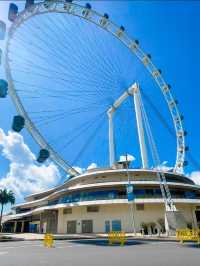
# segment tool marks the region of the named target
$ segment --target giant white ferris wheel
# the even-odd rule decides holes
[[[94,126],[93,131],[98,133],[99,127],[94,125],[106,118],[108,136],[109,160],[111,168],[115,161],[115,147],[114,134],[113,115],[129,97],[133,95],[136,114],[136,120],[143,168],[147,168],[147,152],[145,146],[145,126],[155,158],[155,164],[159,163],[155,142],[152,137],[147,116],[142,101],[137,78],[132,79],[131,73],[128,83],[119,90],[114,91],[118,84],[118,76],[125,74],[131,68],[123,66],[124,62],[135,60],[146,70],[163,97],[173,122],[176,140],[176,157],[173,172],[181,172],[186,164],[185,157],[186,146],[185,141],[186,132],[183,128],[183,117],[179,112],[177,101],[173,96],[169,85],[165,82],[160,69],[156,67],[152,61],[151,56],[143,51],[138,41],[130,37],[123,26],[118,26],[110,20],[108,14],[101,14],[92,9],[90,3],[83,6],[71,1],[63,0],[42,1],[35,3],[29,0],[26,4],[26,8],[19,13],[16,4],[10,4],[9,17],[12,23],[7,34],[4,57],[6,78],[6,82],[1,81],[0,87],[5,91],[8,85],[8,91],[15,105],[18,115],[14,117],[12,129],[19,132],[24,126],[39,145],[41,149],[38,158],[38,162],[43,162],[49,157],[70,175],[78,175],[79,173],[73,166],[72,162],[64,157],[57,147],[66,144],[62,140],[60,132],[63,128],[67,128],[67,144],[71,143],[70,132],[75,132],[75,141],[84,131],[85,143],[80,150],[79,154],[88,147],[88,143],[95,135],[86,133],[90,126]],[[161,189],[168,205],[171,205],[171,197],[167,187],[165,176],[161,172],[159,176],[161,183]],[[52,136],[48,138],[49,126],[53,122],[52,130],[58,135],[59,144],[52,145]],[[77,146],[68,150],[76,154]],[[117,49],[124,49],[124,54],[117,53]],[[116,44],[116,51],[109,40]],[[55,125],[56,121],[60,126],[58,130]],[[75,120],[66,118],[69,114]],[[43,128],[44,123],[47,127],[46,132]],[[66,123],[59,119],[68,119]],[[78,49],[74,49],[78,43]]]

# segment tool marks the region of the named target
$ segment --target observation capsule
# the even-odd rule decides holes
[[[90,4],[88,3],[86,3],[85,8],[90,9],[92,8]]]
[[[0,79],[0,98],[5,98],[7,95],[8,89],[8,85],[7,81],[6,81],[2,79]]]
[[[38,156],[37,161],[37,162],[42,163],[48,159],[50,155],[48,150],[46,149],[41,149]]]
[[[0,48],[0,66],[2,62],[2,50]]]
[[[25,6],[25,10],[26,9],[32,6],[33,4],[34,6],[34,0],[26,0]]]
[[[0,40],[4,40],[5,39],[6,29],[6,24],[2,21],[0,21]]]
[[[122,33],[126,30],[125,29],[123,26],[119,26],[121,27],[117,30],[116,34],[119,38],[124,34]]]
[[[104,26],[103,27],[107,26],[108,18],[109,20],[109,15],[105,13],[101,19],[100,20],[100,25]]]
[[[8,21],[9,19],[12,23],[16,18],[18,13],[18,6],[16,4],[12,3],[9,5],[8,17]]]
[[[91,5],[88,3],[86,3],[85,8],[82,12],[82,14],[85,18],[89,16],[91,8]]]
[[[19,115],[15,116],[14,115],[12,126],[12,130],[18,132],[19,132],[23,129],[25,124],[25,120],[24,117],[23,117]]]

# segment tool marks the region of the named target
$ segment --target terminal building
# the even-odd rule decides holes
[[[134,232],[134,226],[137,233],[148,234],[156,234],[165,233],[168,229],[167,220],[165,216],[165,207],[163,198],[161,194],[160,183],[157,177],[157,170],[133,169],[125,169],[122,164],[119,169],[109,169],[96,168],[69,179],[61,185],[43,192],[31,195],[25,198],[26,202],[13,207],[15,214],[4,217],[4,231],[19,232],[33,232],[44,233],[49,232],[59,234],[92,233],[107,233],[110,231],[117,231]],[[182,175],[169,172],[165,172],[166,179],[174,202],[178,210],[181,211],[187,223],[188,228],[198,228],[200,225],[200,187],[187,177]],[[127,193],[128,175],[129,181],[133,186],[134,201],[129,202],[127,198]]]

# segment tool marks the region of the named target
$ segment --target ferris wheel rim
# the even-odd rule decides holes
[[[45,139],[29,117],[15,89],[15,86],[12,78],[9,60],[9,48],[12,37],[21,24],[35,16],[47,13],[64,13],[70,15],[76,16],[92,23],[111,34],[124,44],[129,49],[131,53],[135,55],[144,66],[153,78],[155,82],[160,89],[163,96],[166,102],[172,118],[176,136],[176,160],[174,168],[174,172],[182,172],[185,160],[185,142],[183,126],[181,116],[175,100],[167,84],[163,78],[158,68],[153,63],[150,57],[143,51],[135,40],[129,37],[124,30],[96,11],[74,3],[65,2],[64,0],[55,0],[48,3],[46,1],[34,4],[31,8],[23,10],[17,17],[11,26],[9,30],[6,42],[5,55],[5,71],[9,86],[9,93],[16,108],[17,112],[25,118],[25,127],[40,147],[48,149],[50,153],[50,158],[58,164],[63,169],[71,175],[76,175],[80,173],[75,169],[55,151],[55,150]],[[101,24],[103,19],[106,24]]]

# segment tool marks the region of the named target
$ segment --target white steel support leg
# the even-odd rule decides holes
[[[109,124],[109,155],[110,167],[112,167],[114,165],[115,161],[115,153],[114,138],[113,121],[113,113],[112,108],[111,110],[107,112],[108,116]]]
[[[139,140],[140,150],[141,154],[142,164],[143,168],[148,168],[148,164],[147,153],[146,147],[144,134],[144,130],[143,126],[141,110],[139,92],[139,87],[137,86],[134,91],[134,101],[136,117],[137,127],[138,134]]]

